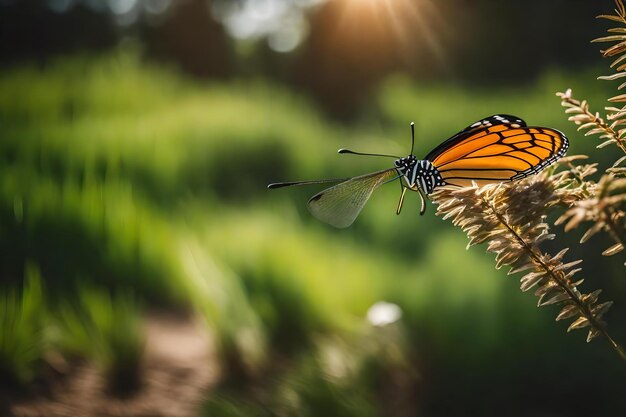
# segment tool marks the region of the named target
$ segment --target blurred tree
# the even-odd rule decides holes
[[[310,36],[298,57],[294,69],[294,81],[308,90],[318,99],[322,101],[327,109],[336,116],[347,116],[354,110],[355,104],[360,102],[366,97],[370,87],[388,73],[399,68],[401,59],[394,39],[390,21],[375,19],[375,9],[365,10],[360,9],[360,16],[345,15],[342,2],[330,2],[311,15],[310,22],[311,31]]]
[[[213,19],[210,13],[210,1],[202,0],[189,0],[179,2],[171,7],[170,11],[160,21],[150,24],[144,20],[142,32],[142,37],[146,44],[149,56],[174,62],[187,72],[196,76],[205,77],[225,77],[233,74],[233,47],[222,26]]]
[[[5,65],[31,59],[46,60],[49,56],[76,50],[100,50],[115,45],[120,37],[131,35],[141,39],[149,57],[178,64],[185,71],[199,77],[261,76],[284,82],[308,92],[331,114],[340,118],[350,117],[365,102],[380,80],[395,71],[403,71],[423,80],[435,79],[484,85],[529,82],[549,66],[581,66],[593,62],[598,53],[587,41],[599,35],[602,29],[589,23],[589,17],[610,10],[612,1],[564,0],[495,1],[491,0],[336,0],[332,1],[300,0],[200,0],[158,1],[159,7],[151,0],[108,1],[66,0],[0,0],[0,58]]]
[[[113,23],[105,14],[79,4],[66,10],[55,11],[42,1],[34,0],[10,1],[0,1],[0,64],[6,65],[25,60],[36,60],[42,63],[53,56],[78,50],[99,50],[113,46],[117,40],[117,35]]]
[[[550,66],[581,66],[593,61],[598,52],[591,46],[585,47],[600,29],[589,23],[589,16],[595,16],[610,8],[610,2],[593,2],[582,0],[527,1],[457,0],[401,0],[390,3],[375,0],[369,1],[339,0],[326,3],[309,17],[310,35],[300,51],[293,73],[294,83],[307,89],[335,116],[350,116],[377,83],[391,72],[401,70],[423,79],[440,79],[482,84],[521,82],[528,82]],[[567,12],[567,19],[561,18]]]
[[[589,18],[612,10],[612,0],[600,1],[576,0],[553,0],[549,2],[538,0],[496,2],[488,0],[458,0],[451,2],[464,10],[462,18],[458,23],[463,30],[456,46],[450,53],[457,71],[456,75],[462,79],[487,83],[495,81],[527,81],[551,66],[579,66],[598,61],[599,54],[596,47],[590,44],[590,40],[602,33],[602,29]]]

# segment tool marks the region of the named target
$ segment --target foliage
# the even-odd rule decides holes
[[[24,384],[36,377],[45,346],[45,331],[47,323],[42,285],[38,269],[34,265],[28,264],[25,272],[26,278],[23,289],[8,288],[0,292],[0,379],[9,384]]]
[[[57,313],[58,331],[56,346],[66,353],[94,359],[102,368],[112,389],[124,392],[137,387],[139,383],[142,357],[145,343],[137,301],[131,293],[124,293],[113,295],[95,288],[83,287],[80,291],[77,303],[67,303],[60,306]]]
[[[204,409],[205,415],[251,415],[312,416],[324,415],[333,416],[372,416],[387,413],[406,413],[405,407],[410,400],[411,392],[417,380],[416,374],[405,370],[410,365],[406,355],[402,329],[397,324],[389,323],[379,326],[364,323],[357,331],[331,336],[317,337],[307,355],[297,355],[288,366],[275,367],[271,376],[272,384],[251,390],[245,384],[219,390],[207,403]],[[383,398],[380,404],[374,403],[369,397],[370,392],[378,392]]]
[[[141,335],[134,326],[152,307],[184,309],[204,317],[216,347],[215,366],[223,371],[211,402],[221,402],[225,414],[259,415],[271,405],[283,404],[294,415],[293,392],[313,414],[318,400],[332,410],[377,413],[387,404],[398,404],[398,410],[420,410],[429,415],[463,415],[457,408],[471,406],[481,416],[506,407],[517,397],[511,385],[532,387],[531,396],[557,385],[574,396],[601,369],[606,377],[598,382],[599,407],[621,410],[614,391],[624,376],[605,355],[604,348],[573,343],[546,323],[549,313],[539,312],[497,275],[487,257],[463,250],[464,240],[430,212],[420,219],[416,202],[407,199],[404,213],[395,217],[396,187],[381,187],[349,232],[336,231],[317,223],[306,211],[304,201],[314,190],[268,193],[265,186],[274,180],[353,175],[383,168],[389,161],[333,155],[340,145],[365,151],[405,152],[409,146],[408,122],[416,117],[419,149],[425,151],[469,121],[504,110],[567,131],[567,124],[544,98],[555,83],[584,86],[585,74],[552,73],[532,88],[499,89],[497,94],[455,86],[425,85],[397,77],[382,87],[378,102],[358,125],[342,126],[326,121],[305,99],[283,88],[257,80],[210,84],[194,83],[169,70],[143,63],[130,51],[123,49],[105,57],[64,57],[44,68],[22,67],[0,71],[0,231],[2,278],[19,284],[24,281],[23,264],[31,258],[40,268],[50,333],[45,346],[70,358],[78,356],[99,364],[103,372],[121,362],[141,375]],[[382,299],[397,304],[404,313],[393,333],[363,331],[367,309]],[[616,302],[609,314],[622,314],[618,281],[621,271],[590,261],[607,276],[602,286]],[[550,413],[555,400],[547,395],[532,407]],[[590,411],[573,404],[558,407],[570,415]],[[574,359],[580,359],[576,376],[563,381]],[[336,363],[352,364],[348,372],[337,378]],[[478,401],[486,388],[495,394],[491,402]],[[580,257],[577,247],[568,243],[572,260]],[[130,326],[112,327],[127,316]],[[268,394],[250,398],[249,392]],[[449,397],[463,399],[451,405]]]

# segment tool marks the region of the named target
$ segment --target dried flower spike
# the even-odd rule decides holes
[[[613,120],[610,125],[602,118],[598,112],[592,113],[586,100],[580,101],[574,98],[572,94],[572,90],[568,89],[565,93],[557,92],[556,94],[561,100],[561,105],[566,108],[565,112],[569,115],[568,120],[573,122],[577,125],[579,131],[586,130],[585,136],[594,135],[599,134],[604,141],[596,147],[601,148],[614,143],[626,154],[626,141],[623,137],[626,133],[626,127],[616,131],[622,124],[626,124],[626,120],[621,118],[626,115],[622,109],[619,109],[606,118]]]
[[[535,288],[534,294],[539,297],[538,306],[557,304],[563,306],[556,320],[573,319],[567,331],[588,328],[587,342],[600,335],[604,336],[619,355],[626,360],[623,350],[606,331],[606,324],[602,319],[612,302],[597,303],[600,290],[585,294],[577,288],[584,280],[573,278],[582,268],[575,268],[581,261],[563,262],[567,248],[553,256],[542,252],[539,244],[556,236],[549,231],[549,225],[544,221],[550,208],[563,205],[565,201],[575,200],[582,195],[579,188],[583,186],[573,175],[543,173],[518,182],[504,183],[482,187],[475,186],[460,188],[443,188],[433,194],[433,199],[438,205],[437,214],[450,219],[467,234],[470,240],[468,246],[486,242],[488,251],[496,254],[496,268],[509,265],[511,274],[522,271],[530,271],[521,278],[520,287],[523,292]]]

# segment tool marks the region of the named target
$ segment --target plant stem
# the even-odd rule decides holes
[[[562,96],[562,101],[567,102],[571,107],[575,107],[582,113],[586,115],[597,127],[601,129],[607,134],[611,136],[615,141],[617,146],[626,154],[626,147],[625,140],[619,136],[619,134],[606,122],[601,118],[594,114],[590,112],[587,105],[583,107],[579,101],[568,96]]]
[[[616,243],[620,243],[624,247],[626,247],[625,239],[623,237],[619,228],[615,223],[613,218],[615,214],[610,207],[604,207],[602,211],[605,217],[605,222],[609,229],[609,233]]]
[[[564,271],[556,271],[546,264],[537,249],[523,239],[506,220],[502,214],[495,208],[493,204],[483,197],[483,202],[493,213],[498,219],[501,225],[505,227],[517,242],[523,247],[534,264],[547,272],[550,277],[567,293],[569,297],[576,305],[579,311],[588,321],[591,327],[599,331],[606,339],[622,360],[626,361],[626,354],[621,346],[610,336],[606,330],[606,326],[595,317],[589,307],[580,297],[580,293],[569,285],[564,275]]]

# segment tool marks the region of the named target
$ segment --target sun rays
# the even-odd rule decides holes
[[[357,36],[368,36],[368,32],[374,32],[378,36],[387,40],[389,48],[396,48],[405,62],[411,66],[418,65],[417,57],[425,50],[431,54],[443,68],[447,68],[447,61],[442,42],[442,36],[450,32],[450,28],[446,24],[439,6],[431,0],[338,0],[339,15],[338,24],[335,30],[335,35],[353,37],[354,33],[347,32],[359,32]]]

